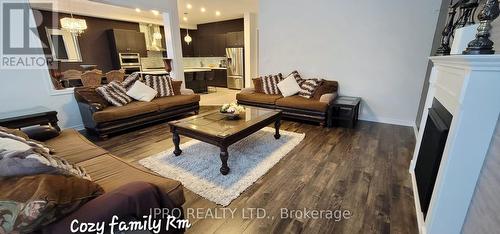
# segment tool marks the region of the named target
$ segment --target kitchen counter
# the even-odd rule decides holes
[[[228,68],[218,67],[184,67],[184,72],[202,72],[214,70],[225,70]]]

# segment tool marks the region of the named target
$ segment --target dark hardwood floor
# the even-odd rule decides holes
[[[418,233],[410,177],[408,169],[415,143],[413,130],[408,127],[360,121],[356,129],[334,128],[330,129],[310,124],[288,121],[284,121],[281,130],[306,133],[305,139],[265,175],[233,201],[228,208],[237,208],[234,218],[224,219],[190,219],[193,225],[187,232],[192,233]],[[124,160],[137,163],[138,160],[173,147],[171,136],[166,123],[156,125],[136,130],[101,141],[89,137],[92,141]],[[336,222],[334,219],[308,219],[290,218],[280,219],[280,208],[296,209],[337,210],[349,210],[352,214],[352,218]],[[185,189],[186,202],[184,208],[201,208],[215,210],[221,207]],[[241,208],[264,208],[267,216],[276,218],[250,219],[241,216],[247,210]],[[188,141],[186,137],[181,137],[181,143]],[[210,108],[202,107],[202,112]]]

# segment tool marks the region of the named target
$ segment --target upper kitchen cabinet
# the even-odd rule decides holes
[[[184,38],[187,34],[188,33],[186,29],[181,29],[180,32],[181,37],[182,51],[183,57],[193,57],[198,56],[198,52],[195,49],[198,42],[198,40],[196,30],[189,30],[189,34],[192,39],[192,43],[188,44],[184,41]]]
[[[139,53],[141,57],[147,57],[147,53],[146,42],[145,38],[144,33],[139,32],[131,30],[116,29],[108,30],[108,34],[110,39],[111,48],[116,54],[121,53]]]
[[[198,39],[195,50],[197,55],[201,57],[224,57],[225,55],[226,42],[226,38],[225,34],[212,34],[208,35],[198,35],[197,39]]]
[[[226,46],[229,47],[244,47],[244,33],[243,31],[240,31],[236,32],[230,32],[226,34]]]

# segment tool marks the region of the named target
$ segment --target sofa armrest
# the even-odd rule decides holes
[[[180,91],[182,96],[183,95],[192,95],[196,93],[191,89],[182,89]]]
[[[93,111],[91,112],[96,112],[104,110],[105,108],[102,104],[98,103],[86,103],[90,106],[88,107]]]
[[[337,97],[337,92],[332,92],[334,93],[327,93],[322,95],[319,100],[321,102],[329,104]]]
[[[255,92],[255,88],[245,88],[241,89],[240,93],[254,93]]]

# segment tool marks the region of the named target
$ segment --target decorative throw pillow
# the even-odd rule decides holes
[[[115,106],[123,106],[131,102],[132,98],[127,95],[125,87],[120,84],[120,83],[116,81],[111,81],[108,85],[104,85],[100,87],[96,88],[96,92],[98,93],[105,99],[110,103]]]
[[[91,179],[84,169],[76,165],[71,164],[63,159],[50,155],[50,149],[36,142],[15,135],[0,131],[0,177],[24,176],[38,174],[54,174],[73,175],[84,179],[91,180]]]
[[[280,94],[280,92],[277,85],[283,78],[281,73],[280,73],[276,75],[271,75],[263,77],[262,78],[262,86],[265,94],[276,95]]]
[[[322,82],[322,80],[318,79],[306,79],[302,81],[300,85],[301,91],[299,92],[299,96],[306,98],[311,98],[316,89]]]
[[[319,100],[323,94],[338,92],[338,83],[337,81],[323,80],[323,81],[316,89],[316,90],[311,98],[317,100]]]
[[[298,72],[298,71],[295,70],[291,72],[287,77],[293,77],[296,81],[299,86],[300,86],[303,81],[304,81]]]
[[[158,92],[157,97],[175,96],[174,91],[172,84],[172,78],[166,75],[162,76],[157,76],[147,75],[145,78],[145,84],[150,87],[154,89]]]
[[[13,177],[0,179],[0,233],[31,233],[37,231],[44,226],[66,216],[78,209],[87,202],[105,193],[102,188],[94,182],[72,176],[52,175],[42,174],[44,175]]]
[[[139,101],[150,102],[158,93],[158,92],[150,87],[139,81],[136,81],[132,87],[125,93],[129,96]]]
[[[295,70],[290,73],[287,77],[287,78],[292,77],[296,80],[297,84],[300,86],[301,90],[298,95],[305,98],[311,98],[313,95],[317,87],[322,83],[322,79],[303,79],[299,73]]]
[[[301,90],[300,86],[299,86],[294,78],[289,76],[277,84],[278,87],[282,95],[285,97],[291,96],[296,94],[300,92]]]
[[[252,79],[254,87],[255,93],[264,93],[264,91],[262,85],[263,84],[262,79],[261,77],[257,78]]]
[[[138,72],[135,72],[131,74],[121,82],[121,85],[127,90],[134,84],[135,84],[136,81],[140,80],[141,77]]]

